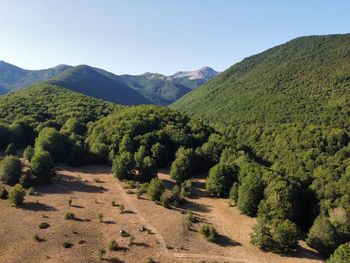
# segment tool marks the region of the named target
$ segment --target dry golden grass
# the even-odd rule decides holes
[[[47,186],[42,186],[35,189],[38,195],[26,196],[25,204],[19,208],[11,207],[7,201],[0,200],[0,262],[6,263],[29,262],[102,262],[98,254],[98,249],[106,249],[103,262],[147,262],[147,258],[151,257],[157,262],[273,262],[284,263],[321,262],[313,252],[304,248],[294,257],[284,257],[271,253],[264,253],[249,244],[249,234],[255,219],[240,215],[236,208],[229,207],[225,199],[209,198],[203,190],[204,180],[200,178],[194,178],[195,195],[186,204],[177,208],[167,209],[158,205],[144,197],[138,199],[136,195],[127,194],[121,183],[112,178],[109,167],[101,166],[86,166],[81,168],[62,167],[58,169],[59,181]],[[196,232],[200,225],[204,223],[214,225],[221,235],[217,244],[211,243],[205,240]],[[192,226],[192,231],[186,228],[184,211],[191,209],[200,221]],[[133,246],[129,246],[130,240],[120,236],[119,230],[124,230],[134,236]],[[108,251],[108,244],[114,238],[121,249],[115,252]],[[163,179],[169,191],[173,184],[166,172],[158,175]],[[66,212],[72,212],[76,215],[76,220],[64,220]],[[116,204],[123,204],[127,212],[121,214],[118,207],[111,204],[114,199]],[[38,225],[44,221],[49,223],[51,227],[44,229],[39,229]],[[63,242],[69,242],[74,245],[70,248],[63,248]],[[37,234],[43,240],[39,243],[32,238]],[[99,222],[98,214],[103,214],[103,222]],[[151,231],[139,231],[143,226]],[[94,178],[99,178],[99,182],[94,181]],[[72,204],[67,203],[71,198]]]

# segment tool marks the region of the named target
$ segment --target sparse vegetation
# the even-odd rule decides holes
[[[39,225],[39,229],[46,229],[46,228],[50,227],[50,224],[46,222],[41,222]]]
[[[68,248],[70,248],[74,245],[70,242],[66,241],[63,243],[63,247],[67,249]]]
[[[102,248],[99,248],[98,251],[98,255],[100,259],[103,259],[104,255],[105,257],[106,251],[106,250]]]
[[[70,212],[68,212],[66,213],[64,218],[66,219],[64,220],[74,220],[76,218],[74,213]]]
[[[202,235],[209,241],[211,242],[215,242],[218,236],[218,234],[215,228],[211,226],[207,225],[204,225],[200,227],[199,232]]]
[[[104,215],[101,213],[98,214],[98,219],[100,223],[103,222]]]
[[[112,239],[109,243],[109,250],[112,251],[117,251],[118,249],[118,245],[116,241],[117,240]]]

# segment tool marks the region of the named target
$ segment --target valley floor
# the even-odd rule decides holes
[[[27,195],[23,206],[19,208],[11,207],[5,199],[0,201],[0,263],[35,262],[87,262],[147,262],[148,257],[152,257],[156,262],[210,262],[285,263],[324,262],[302,242],[302,249],[296,254],[289,257],[260,251],[249,243],[249,235],[251,228],[255,223],[255,219],[241,215],[236,207],[230,207],[225,199],[215,198],[209,198],[204,190],[204,178],[193,178],[194,193],[187,203],[179,208],[166,209],[143,197],[138,199],[132,190],[125,190],[122,183],[112,177],[109,166],[87,166],[76,168],[62,166],[58,168],[58,180],[49,186],[36,187],[37,194],[32,196]],[[197,231],[200,225],[205,223],[213,225],[221,235],[217,243],[211,243],[203,239]],[[185,217],[184,212],[191,209],[199,220],[189,232],[185,226]],[[175,185],[169,178],[167,171],[159,172],[159,177],[164,180],[167,192]],[[108,242],[114,238],[119,246],[118,252],[108,252]],[[120,237],[119,230],[124,230],[135,237],[133,244],[129,247],[129,238]],[[66,212],[72,212],[77,216],[77,220],[64,220]],[[118,207],[111,204],[114,199],[116,204],[121,204],[125,206],[126,212],[121,215]],[[98,250],[104,248],[107,252],[102,261],[98,258]],[[38,225],[42,222],[50,223],[50,227],[46,229],[39,229]],[[63,248],[63,242],[69,242],[73,244],[72,248]],[[40,242],[32,240],[36,233],[44,241]],[[98,217],[99,212],[103,214],[103,222],[99,222]],[[141,231],[142,227],[149,229],[149,233]],[[68,203],[68,199],[72,199],[72,207]]]

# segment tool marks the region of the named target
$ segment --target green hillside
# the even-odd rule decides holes
[[[350,34],[344,35],[314,36],[298,38],[286,43],[245,59],[241,62],[236,64],[206,84],[182,98],[173,104],[173,108],[182,109],[194,116],[201,117],[221,123],[290,123],[294,122],[313,123],[336,123],[341,126],[346,121],[350,78]]]
[[[47,80],[57,75],[70,68],[70,66],[64,65],[59,65],[55,67],[47,69],[39,70],[26,70],[15,66],[0,60],[0,95],[5,94],[9,92],[35,84],[39,82]]]
[[[251,241],[256,245],[267,248],[270,244],[262,243],[259,233],[266,230],[266,226],[281,216],[300,224],[306,230],[312,225],[307,238],[307,243],[324,255],[328,256],[338,244],[350,240],[350,226],[346,223],[339,229],[340,216],[347,218],[350,214],[350,119],[350,34],[301,37],[248,58],[236,64],[212,80],[178,100],[170,107],[182,110],[190,115],[207,121],[231,138],[236,140],[239,148],[243,149],[255,156],[275,174],[270,177],[281,181],[268,184],[264,191],[265,200],[260,202],[257,215],[260,220]],[[238,187],[238,193],[246,195],[248,186],[243,183]],[[294,200],[284,207],[280,204],[289,199]],[[309,216],[297,214],[305,208]],[[302,192],[304,197],[295,198],[292,197]],[[325,237],[332,243],[325,244]],[[333,230],[323,228],[327,225]]]
[[[150,101],[136,91],[130,88],[121,81],[118,76],[114,75],[111,73],[85,65],[81,65],[67,70],[50,80],[50,83],[75,91],[79,92],[86,95],[97,98],[120,104],[131,105],[150,104]]]

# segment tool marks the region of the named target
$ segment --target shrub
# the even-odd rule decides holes
[[[70,248],[74,245],[73,244],[67,241],[63,243],[63,247],[66,248]]]
[[[30,162],[33,157],[35,153],[34,152],[34,148],[31,146],[27,146],[29,147],[26,147],[23,153],[23,158],[29,161]]]
[[[155,261],[150,257],[147,259],[147,263],[156,263],[156,261]]]
[[[207,240],[211,242],[215,242],[218,236],[218,234],[215,228],[211,226],[205,225],[204,225],[200,227],[199,233],[204,236]]]
[[[49,227],[51,227],[49,226],[51,225],[46,222],[41,222],[39,225],[39,229],[45,229]]]
[[[25,171],[23,175],[20,177],[19,182],[24,188],[31,188],[29,187],[33,186],[34,182],[33,178],[29,171]]]
[[[21,162],[19,158],[15,156],[5,156],[3,160],[0,163],[0,181],[1,181],[6,184],[13,185],[17,183],[18,183],[20,176],[21,178],[22,170],[22,166]]]
[[[232,186],[230,190],[230,194],[229,195],[231,200],[232,200],[236,203],[237,203],[238,197],[238,184],[236,181]]]
[[[185,224],[187,229],[190,230],[192,226],[192,224],[196,222],[196,218],[194,216],[192,211],[188,210],[186,215],[186,219]]]
[[[127,238],[125,237],[130,237],[130,234],[127,232],[123,230],[121,230],[120,233],[121,236]]]
[[[16,148],[14,143],[10,143],[7,147],[5,151],[5,154],[8,156],[12,155],[12,156],[16,155]]]
[[[8,195],[8,199],[10,203],[16,206],[17,206],[23,203],[24,199],[24,198],[26,194],[25,190],[24,190],[22,185],[18,184],[15,185],[15,186],[11,188]]]
[[[163,207],[168,208],[169,204],[169,199],[165,192],[163,192],[160,198],[160,203]]]
[[[33,240],[37,242],[41,242],[45,240],[41,238],[36,234],[33,236]]]
[[[101,247],[98,251],[98,255],[100,259],[103,259],[104,255],[106,254],[106,250],[102,248]]]
[[[68,200],[68,205],[71,206],[72,206],[72,202],[73,202],[71,198]]]
[[[123,214],[125,210],[125,206],[122,204],[119,205],[120,214]]]
[[[28,194],[29,195],[35,195],[35,191],[33,187],[31,187],[27,190]]]
[[[54,174],[53,170],[54,166],[53,162],[49,153],[50,152],[40,151],[36,152],[31,161],[29,169],[30,169],[30,174],[33,176],[35,183],[42,184],[49,183]]]
[[[103,217],[104,217],[102,213],[99,213],[98,216],[99,222],[103,222]]]
[[[117,240],[112,239],[109,243],[109,250],[112,251],[117,251],[118,249],[118,245],[116,241]]]
[[[328,260],[327,263],[346,263],[350,262],[350,243],[346,243],[346,244],[341,245],[336,249]]]
[[[75,214],[71,212],[68,212],[66,213],[64,218],[67,220],[74,220],[75,218]]]
[[[7,199],[8,197],[8,192],[3,186],[0,190],[0,198],[3,199]]]
[[[150,181],[147,191],[147,194],[152,201],[159,201],[161,196],[162,195],[164,191],[164,187],[162,182],[163,181],[157,178],[155,178]]]

